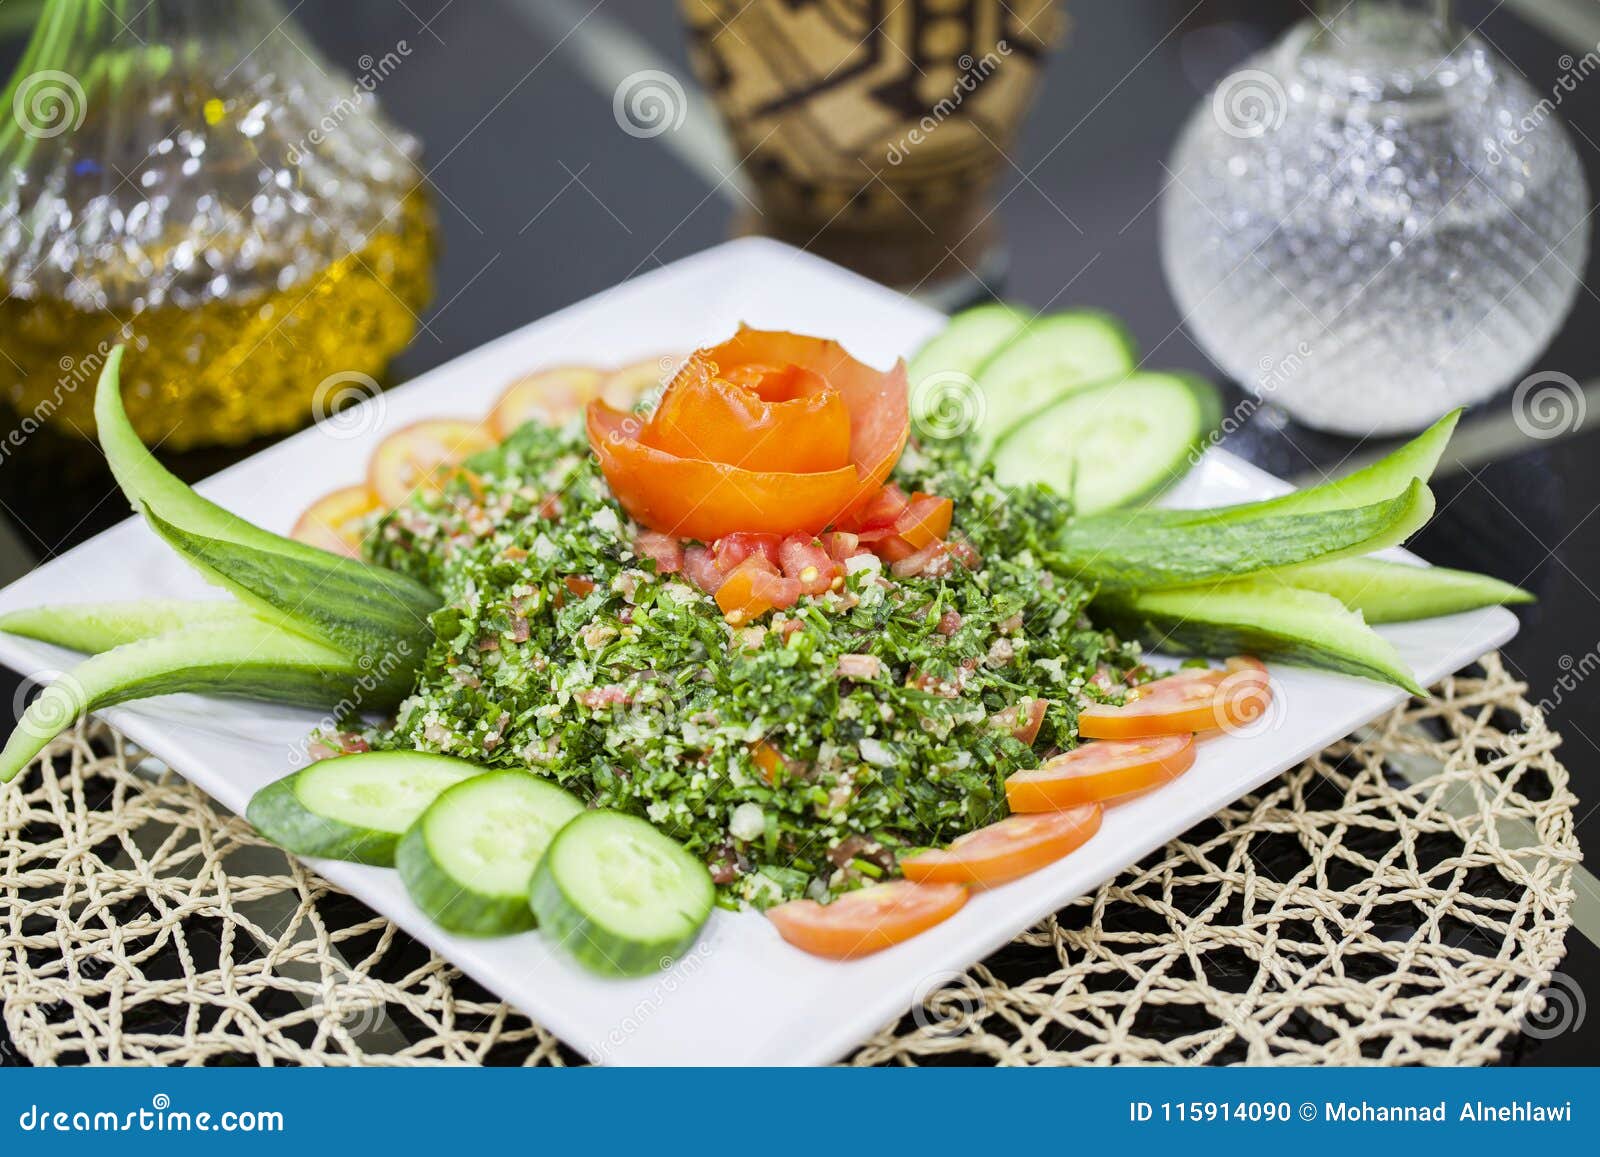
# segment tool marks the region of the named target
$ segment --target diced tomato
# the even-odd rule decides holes
[[[856,509],[850,521],[852,528],[858,531],[865,531],[892,527],[911,504],[904,493],[895,483],[888,483]]]
[[[766,914],[785,941],[809,953],[834,959],[848,959],[864,956],[902,942],[942,922],[960,909],[969,897],[966,888],[956,884],[927,884],[898,880],[846,893],[825,906],[812,900],[795,900],[769,909]]]
[[[1036,698],[1023,700],[998,712],[990,718],[990,724],[999,729],[1008,731],[1019,741],[1030,746],[1036,740],[1047,712],[1049,700]]]
[[[963,622],[963,618],[959,612],[952,609],[944,611],[938,622],[936,629],[939,634],[946,637],[953,636],[960,628]]]
[[[684,565],[684,549],[681,541],[672,536],[649,530],[642,530],[633,543],[634,553],[655,562],[657,574],[671,574],[682,570]]]
[[[776,786],[789,769],[789,764],[778,749],[766,740],[760,740],[750,746],[752,760],[761,772],[764,779],[771,786]]]
[[[915,554],[918,549],[895,533],[893,527],[863,530],[857,535],[859,542],[859,550],[873,553],[886,563],[896,562]]]
[[[877,656],[864,653],[851,653],[840,656],[836,672],[843,678],[858,680],[868,680],[877,678],[882,672],[883,664]]]
[[[907,879],[924,883],[966,884],[977,887],[991,887],[1014,880],[1057,861],[1086,843],[1100,828],[1103,811],[1099,804],[1087,804],[1072,809],[1038,814],[1017,814],[959,837],[946,848],[931,850],[900,860],[900,867]]]
[[[1271,687],[1265,666],[1252,657],[1235,657],[1220,669],[1182,671],[1133,689],[1128,702],[1121,706],[1093,704],[1079,712],[1079,734],[1087,738],[1119,739],[1178,734],[1243,726],[1260,716],[1271,703]]]
[[[562,580],[564,586],[568,592],[577,598],[582,598],[593,592],[596,588],[594,581],[584,576],[566,576]]]
[[[1013,772],[1004,783],[1008,803],[1013,812],[1026,813],[1057,811],[1094,803],[1109,803],[1147,792],[1178,777],[1192,765],[1196,753],[1192,733],[1131,740],[1106,740],[1085,744],[1050,760],[1038,768]]]
[[[683,562],[683,573],[697,586],[707,594],[715,594],[721,585],[725,576],[717,566],[708,549],[703,546],[695,545],[685,548]]]
[[[982,562],[980,554],[976,549],[966,542],[957,540],[945,543],[947,552],[952,559],[958,562],[969,570],[977,570],[981,568]]]
[[[736,532],[719,538],[712,543],[710,549],[716,565],[725,575],[730,573],[746,559],[753,556],[761,557],[775,568],[780,564],[778,549],[781,541],[779,534]]]
[[[948,555],[943,542],[936,540],[921,548],[913,550],[909,554],[893,559],[890,569],[895,577],[912,577],[942,574],[948,567]],[[896,539],[895,542],[904,542],[904,539]]]
[[[785,575],[799,583],[802,593],[815,596],[822,594],[830,589],[836,577],[843,574],[843,566],[834,560],[815,538],[804,536],[790,536],[781,543],[779,550],[779,561]]]
[[[585,689],[576,693],[574,699],[584,707],[595,710],[628,705],[633,697],[622,684],[608,684],[603,686]]]
[[[831,558],[841,563],[860,552],[860,540],[857,534],[844,531],[829,531],[821,536],[820,541]]]
[[[920,549],[945,538],[950,530],[953,514],[953,504],[951,500],[917,491],[910,499],[906,509],[896,520],[894,526],[897,534],[914,548]]]
[[[729,623],[735,626],[750,622],[773,609],[784,609],[794,605],[800,594],[798,581],[782,576],[773,565],[760,556],[750,556],[729,573],[717,589],[715,598]]]

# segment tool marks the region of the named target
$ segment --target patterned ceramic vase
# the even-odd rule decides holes
[[[696,69],[724,118],[741,169],[753,179],[759,211],[748,214],[741,227],[795,244],[889,284],[952,300],[999,272],[998,236],[987,196],[1031,100],[1043,54],[1058,37],[1061,19],[1057,0],[682,0]]]

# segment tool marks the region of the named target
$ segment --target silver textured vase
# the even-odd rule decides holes
[[[1557,332],[1578,290],[1588,248],[1590,201],[1580,162],[1556,112],[1563,90],[1539,94],[1480,41],[1450,22],[1446,4],[1357,0],[1301,25],[1225,78],[1195,112],[1176,145],[1161,211],[1163,261],[1169,282],[1191,333],[1222,371],[1309,426],[1355,435],[1396,433],[1419,428],[1454,407],[1483,400],[1518,380]]]

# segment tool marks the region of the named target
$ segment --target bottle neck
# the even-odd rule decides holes
[[[1401,101],[1417,106],[1431,99],[1443,99],[1478,64],[1479,46],[1452,21],[1450,0],[1321,0],[1318,15],[1289,38],[1290,64],[1303,80],[1326,93],[1354,103],[1373,104]]]

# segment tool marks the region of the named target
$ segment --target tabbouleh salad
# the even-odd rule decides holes
[[[335,743],[450,754],[491,766],[526,767],[553,778],[592,806],[640,813],[709,863],[723,903],[769,904],[804,896],[820,899],[894,874],[896,857],[910,848],[938,845],[1001,817],[1006,775],[1076,743],[1076,713],[1081,700],[1111,701],[1142,674],[1138,649],[1095,627],[1084,612],[1093,591],[1053,565],[1046,545],[1068,514],[1060,500],[1036,486],[1004,487],[956,451],[906,450],[894,481],[954,500],[953,560],[911,574],[863,553],[829,589],[755,624],[739,625],[681,571],[663,574],[609,490],[580,428],[529,423],[499,447],[476,456],[442,494],[419,497],[386,517],[368,541],[371,560],[406,573],[439,592],[445,604],[432,618],[436,641],[392,726],[332,739]],[[1019,741],[1031,718],[1041,728],[1034,744]]]

